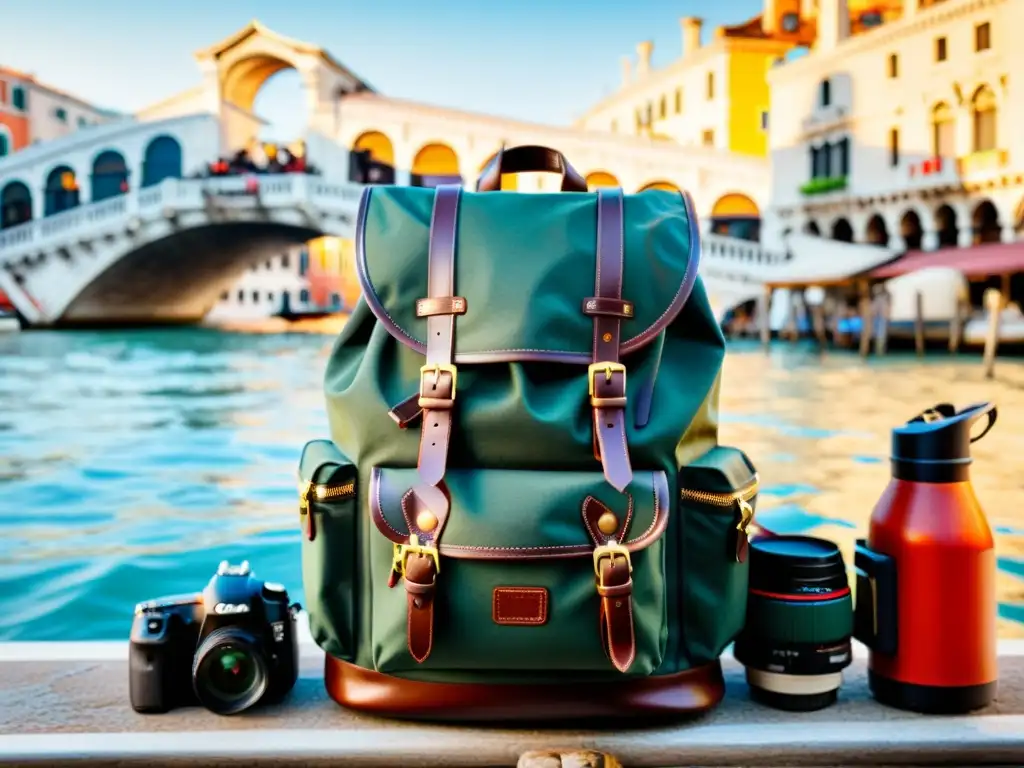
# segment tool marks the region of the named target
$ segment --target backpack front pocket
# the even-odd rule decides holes
[[[370,513],[379,533],[370,543],[373,660],[376,670],[389,673],[468,670],[517,673],[552,670],[616,676],[649,675],[661,662],[667,635],[663,536],[671,502],[664,472],[637,472],[624,495],[612,489],[601,472],[554,472],[511,470],[449,470],[445,477],[448,501],[417,492],[418,474],[415,469],[373,469],[369,495]]]
[[[743,627],[746,610],[749,567],[747,561],[748,539],[747,529],[753,519],[758,489],[758,477],[753,465],[741,450],[725,446],[717,446],[680,470],[679,481],[682,522],[680,613],[683,619],[683,635],[686,653],[692,665],[699,665],[717,658]]]
[[[357,523],[356,468],[329,440],[314,440],[305,445],[299,462],[299,507],[302,532],[302,557],[303,583],[312,637],[325,651],[343,660],[352,661],[355,651],[355,624]]]

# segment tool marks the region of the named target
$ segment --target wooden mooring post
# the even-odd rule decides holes
[[[758,317],[760,336],[761,342],[766,353],[770,350],[771,332],[770,320],[771,310],[771,304],[774,292],[774,287],[766,285],[758,302]]]
[[[869,292],[869,288],[867,282],[860,282],[860,288],[859,311],[861,322],[861,328],[859,342],[859,352],[861,357],[867,357],[870,350],[874,321],[874,309]]]
[[[949,352],[956,355],[959,351],[960,345],[962,341],[964,320],[967,308],[963,299],[958,299],[956,304],[954,316],[951,318],[949,336]]]
[[[887,349],[890,315],[891,313],[891,298],[884,285],[878,287],[875,298],[876,310],[876,316],[878,319],[878,326],[875,338],[875,354],[879,356],[886,355]]]
[[[921,291],[917,291],[915,297],[915,308],[914,331],[915,349],[917,356],[922,357],[925,351],[925,340],[923,310],[923,295]]]
[[[995,362],[997,351],[999,336],[1000,317],[1004,302],[1003,295],[998,289],[990,288],[985,291],[983,304],[988,314],[988,324],[984,348],[983,361],[985,377],[990,379],[994,377]]]

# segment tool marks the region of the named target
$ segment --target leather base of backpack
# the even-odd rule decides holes
[[[371,714],[398,718],[447,721],[538,721],[592,719],[631,719],[676,718],[698,714],[716,706],[724,696],[725,688],[720,661],[716,661],[694,669],[670,675],[644,677],[613,683],[597,683],[536,685],[435,683],[408,680],[368,670],[327,655],[325,662],[325,687],[331,698],[344,707]]]

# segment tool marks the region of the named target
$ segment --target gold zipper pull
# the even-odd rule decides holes
[[[747,500],[740,498],[736,500],[739,507],[741,519],[736,526],[736,541],[735,556],[736,562],[741,563],[745,562],[748,556],[749,544],[749,539],[748,528],[754,516],[754,512],[753,508]]]
[[[309,482],[304,485],[300,490],[300,517],[304,517],[303,524],[303,529],[308,541],[313,541],[316,536],[316,529],[315,518],[311,502],[315,492],[315,487],[313,483]]]

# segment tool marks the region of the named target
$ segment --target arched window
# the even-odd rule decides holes
[[[147,187],[155,185],[168,178],[182,178],[182,149],[180,144],[174,137],[163,135],[155,138],[147,145],[144,155],[142,170],[142,187]]]
[[[11,181],[5,185],[0,193],[0,229],[5,229],[30,221],[33,215],[32,208],[32,198],[31,193],[27,185],[20,181]]]
[[[27,111],[27,102],[26,93],[23,87],[17,86],[12,89],[11,96],[11,104],[16,110],[23,111]]]
[[[821,82],[819,88],[819,105],[822,107],[828,107],[831,103],[831,85],[830,80],[826,79]]]
[[[944,102],[940,102],[933,107],[931,116],[932,126],[932,148],[933,156],[939,158],[955,156],[955,131],[954,114],[949,105]]]
[[[44,190],[45,197],[44,216],[50,216],[75,207],[79,205],[79,186],[75,172],[69,166],[60,165],[50,171],[46,179]]]
[[[91,202],[96,202],[121,195],[128,191],[128,169],[124,158],[119,152],[112,150],[106,150],[97,155],[93,163],[91,182]]]
[[[996,119],[997,115],[995,93],[987,86],[983,86],[975,92],[972,101],[973,123],[973,152],[982,152],[996,149],[997,145],[996,126]]]

